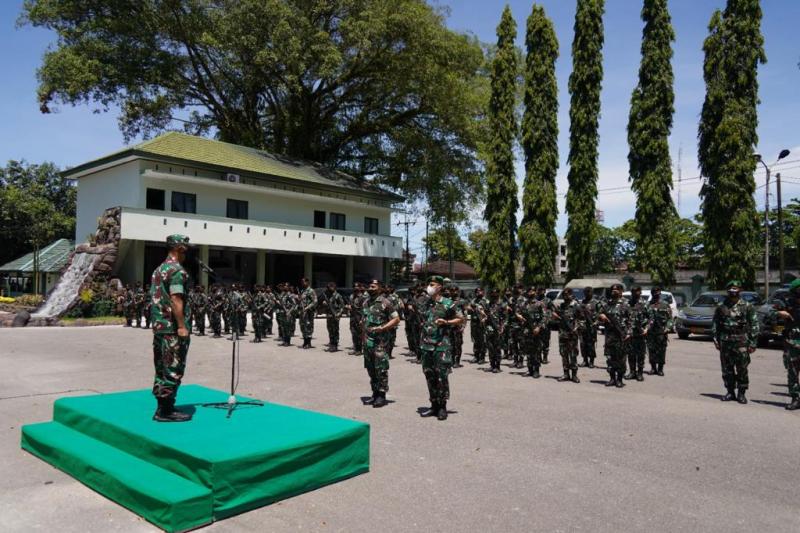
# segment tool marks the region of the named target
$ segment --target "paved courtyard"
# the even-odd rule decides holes
[[[210,525],[207,531],[339,531],[343,532],[448,531],[790,531],[798,529],[797,497],[800,415],[782,409],[788,399],[780,350],[760,349],[752,357],[750,404],[723,403],[718,358],[709,340],[671,340],[664,377],[650,377],[621,389],[603,387],[605,369],[579,370],[580,384],[556,382],[561,372],[555,336],[542,379],[534,380],[507,366],[496,376],[471,363],[453,372],[451,416],[446,422],[420,418],[417,410],[428,403],[422,368],[403,355],[406,345],[401,325],[396,356],[390,371],[390,405],[380,410],[361,405],[360,397],[370,394],[366,373],[359,357],[324,352],[324,321],[317,321],[316,349],[281,348],[271,339],[260,345],[242,341],[240,394],[365,421],[371,424],[371,473]],[[64,532],[157,531],[153,526],[20,449],[20,425],[51,419],[52,403],[57,397],[149,387],[151,380],[151,335],[145,330],[112,327],[0,329],[0,531],[53,531]],[[229,376],[230,342],[194,336],[185,381],[226,390]],[[464,360],[471,359],[471,345],[467,339]]]

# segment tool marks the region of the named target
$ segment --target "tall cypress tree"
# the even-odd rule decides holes
[[[758,64],[766,62],[760,25],[762,16],[759,0],[728,0],[724,13],[714,12],[709,27],[709,35],[704,44],[705,58],[704,71],[706,94],[698,130],[698,155],[701,172],[706,180],[700,194],[709,285],[720,287],[733,278],[740,279],[748,289],[754,287],[756,266],[759,261],[759,222],[754,200],[756,163],[752,147],[757,144]]]
[[[517,128],[515,113],[517,73],[517,53],[515,48],[516,26],[510,8],[506,6],[497,29],[497,52],[492,64],[491,81],[491,95],[488,117],[491,138],[488,143],[487,172],[487,200],[484,215],[487,225],[486,237],[480,248],[483,279],[490,286],[504,288],[514,283],[515,273],[516,244],[515,240],[517,227],[516,216],[518,205],[513,151]]]
[[[674,224],[677,214],[671,195],[672,185],[672,174],[668,140],[673,122],[674,105],[672,58],[673,54],[671,44],[675,37],[666,0],[644,0],[641,16],[645,23],[641,49],[641,60],[638,84],[632,94],[628,128],[630,182],[637,198],[635,219],[637,258],[644,269],[650,273],[654,282],[670,285],[674,282],[675,246]]]
[[[591,260],[591,251],[596,232],[595,205],[597,194],[598,123],[600,112],[600,96],[603,74],[602,61],[604,0],[578,0],[572,48],[573,68],[569,81],[570,101],[570,138],[568,184],[566,207],[568,218],[567,240],[569,268],[569,279],[581,277]]]
[[[527,21],[526,44],[526,64],[524,101],[525,109],[522,121],[522,146],[524,151],[526,172],[523,194],[523,218],[519,233],[525,284],[550,286],[554,275],[554,263],[558,249],[558,239],[555,228],[558,211],[555,180],[559,162],[557,142],[558,132],[557,116],[558,106],[558,91],[555,70],[555,63],[558,56],[558,42],[551,20],[547,17],[543,7],[535,4]]]

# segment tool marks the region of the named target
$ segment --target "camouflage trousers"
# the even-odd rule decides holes
[[[647,348],[650,365],[665,364],[665,358],[668,342],[668,338],[666,334],[660,333],[652,333],[647,336]]]
[[[156,398],[174,400],[184,374],[190,341],[189,337],[182,338],[175,334],[156,334],[153,338],[153,351],[155,375],[153,393]]]
[[[545,325],[540,335],[542,335],[543,351],[543,360],[547,360],[549,355],[552,331],[550,330],[549,325]]]
[[[137,327],[141,327],[142,319],[142,318],[144,314],[144,306],[142,305],[138,305],[135,309],[136,323]]]
[[[500,368],[501,354],[501,343],[503,339],[499,332],[492,329],[485,331],[485,342],[489,357],[489,360],[491,368]]]
[[[397,328],[395,327],[388,331],[387,334],[388,338],[386,348],[389,357],[392,358],[393,351],[396,342]]]
[[[460,364],[463,348],[463,332],[464,331],[457,327],[455,328],[451,328],[450,334],[451,338],[451,348],[453,356],[453,360],[454,364]]]
[[[269,312],[264,315],[264,335],[273,335],[273,313]]]
[[[131,326],[135,318],[135,310],[132,306],[130,307],[124,308],[124,313],[126,320],[126,324],[127,326]]]
[[[264,334],[264,316],[263,312],[257,310],[253,310],[251,314],[252,325],[254,334],[254,340],[259,341],[263,338]]]
[[[227,312],[223,312],[221,316],[222,317],[224,333],[226,334],[230,333],[230,327],[231,321],[230,314]]]
[[[486,350],[484,329],[479,319],[475,318],[470,320],[470,334],[473,344],[473,353],[475,358],[480,362],[485,361]]]
[[[580,336],[580,349],[581,355],[585,362],[589,363],[593,362],[596,356],[597,328],[593,327],[582,329]]]
[[[606,358],[607,368],[610,375],[612,372],[625,373],[626,368],[627,342],[623,341],[619,336],[610,333],[606,330],[604,349],[604,355]]]
[[[723,343],[720,344],[720,357],[722,377],[726,389],[730,390],[737,389],[746,390],[749,385],[749,377],[748,368],[751,358],[747,346],[739,343]]]
[[[308,339],[312,338],[314,329],[314,319],[315,315],[314,311],[304,311],[300,316],[300,327],[301,333],[304,339]]]
[[[213,332],[214,336],[220,336],[222,332],[221,313],[214,311],[212,311],[209,315],[210,326]]]
[[[197,310],[192,313],[194,322],[200,335],[205,335],[205,312]]]
[[[416,319],[412,317],[407,316],[405,320],[405,331],[409,352],[416,354],[418,350],[418,338],[419,336],[417,332],[415,323]]]
[[[508,328],[507,345],[507,355],[516,363],[521,363],[522,361],[521,341],[522,333],[522,328],[516,326]]]
[[[360,317],[351,317],[349,324],[351,334],[352,338],[353,346],[355,352],[361,352],[363,348],[362,343],[362,339],[361,322]]]
[[[792,398],[796,398],[800,397],[800,347],[789,345],[784,351],[783,357],[784,359],[784,364],[787,370],[787,377],[789,393]]]
[[[565,373],[571,370],[578,370],[577,362],[579,339],[577,335],[559,335],[559,350],[562,360],[562,366]]]
[[[540,335],[534,335],[530,333],[525,336],[522,347],[527,360],[527,368],[530,374],[531,373],[542,365],[542,356],[543,348],[542,339],[543,337],[540,331]]]
[[[635,335],[629,340],[628,347],[628,365],[631,372],[636,372],[643,369],[644,367],[645,356],[647,351],[647,341],[645,336]]]
[[[385,394],[389,389],[388,377],[389,367],[389,359],[384,342],[378,342],[368,339],[363,349],[364,365],[370,379],[370,383],[373,394],[380,393]]]
[[[340,328],[340,321],[339,317],[328,316],[326,320],[326,324],[329,338],[329,344],[333,346],[339,346]]]
[[[447,350],[438,350],[421,347],[421,361],[428,388],[431,403],[443,404],[450,398],[449,375],[453,363],[451,353]]]

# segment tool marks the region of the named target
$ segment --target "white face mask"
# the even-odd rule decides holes
[[[434,297],[439,291],[438,287],[437,287],[433,285],[429,285],[426,289],[427,294],[431,297]]]

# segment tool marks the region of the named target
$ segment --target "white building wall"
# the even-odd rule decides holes
[[[143,189],[139,179],[140,161],[130,161],[80,178],[78,182],[75,243],[79,244],[87,241],[89,235],[95,233],[98,219],[105,209],[118,206],[144,207]]]

